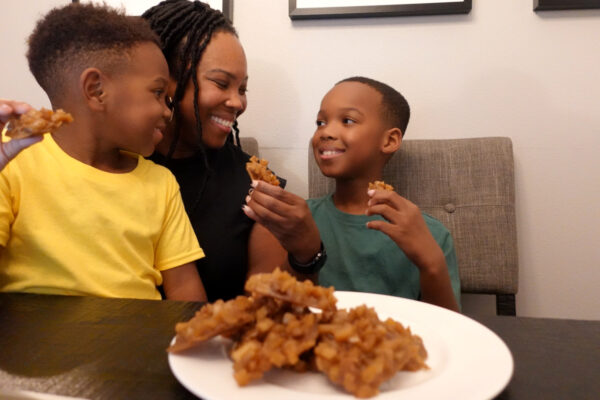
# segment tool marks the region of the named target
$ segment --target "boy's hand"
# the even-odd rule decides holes
[[[279,240],[281,244],[297,261],[301,263],[310,261],[320,251],[321,241],[319,231],[305,200],[298,196],[286,191],[278,186],[271,185],[261,181],[253,181],[251,193],[246,198],[246,203],[243,207],[244,213],[250,218],[264,226]]]
[[[2,129],[5,123],[10,119],[25,113],[32,108],[29,104],[22,102],[0,98],[0,129]]]
[[[420,288],[423,301],[450,309],[459,312],[459,307],[453,293],[444,253],[433,237],[418,207],[413,203],[394,192],[385,190],[368,190],[370,198],[366,214],[371,215],[379,214],[388,221],[371,221],[367,223],[368,228],[379,230],[387,235],[403,250],[406,255],[420,270]]]
[[[36,135],[21,139],[13,139],[6,143],[0,143],[0,171],[21,151],[27,147],[42,140],[42,136]],[[30,105],[22,102],[0,99],[0,131],[2,131],[7,121],[11,118],[15,118],[31,109]]]
[[[371,221],[367,223],[367,228],[378,230],[389,236],[404,252],[411,261],[421,269],[437,265],[440,257],[444,257],[441,249],[431,234],[419,208],[413,203],[392,191],[380,190],[368,190],[370,198],[366,212],[367,215],[380,215],[388,221]]]

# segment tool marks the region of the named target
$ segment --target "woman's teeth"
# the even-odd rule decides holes
[[[234,122],[235,121],[229,121],[222,118],[216,117],[217,116],[212,116],[211,119],[220,125],[222,125],[231,128]]]

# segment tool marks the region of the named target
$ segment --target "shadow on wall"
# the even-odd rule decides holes
[[[297,83],[301,81],[298,77],[290,76],[285,61],[279,64],[266,63],[262,60],[249,58],[250,89],[248,93],[248,107],[246,112],[240,119],[240,136],[253,137],[257,139],[261,158],[269,160],[269,168],[287,180],[286,189],[302,197],[306,197],[308,190],[306,154],[308,139],[312,134],[313,120],[316,113],[317,102],[309,104],[302,102]],[[303,115],[313,115],[305,123],[299,119]],[[298,126],[306,126],[306,132],[298,132]]]
[[[473,17],[472,12],[468,14],[431,15],[419,16],[385,17],[359,18],[313,19],[301,20],[293,20],[292,24],[295,29],[312,28],[324,27],[329,28],[374,27],[408,25],[412,26],[417,25],[433,25],[438,26],[447,24],[450,25],[464,24],[473,22]]]
[[[584,9],[582,10],[565,10],[543,11],[538,11],[534,13],[539,17],[544,20],[569,19],[577,18],[578,19],[596,19],[600,17],[600,9]]]

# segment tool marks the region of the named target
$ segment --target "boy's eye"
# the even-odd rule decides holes
[[[325,125],[325,121],[321,120],[317,120],[316,123],[317,127],[320,127]]]
[[[239,89],[239,94],[242,95],[246,95],[246,94],[248,91],[248,89],[244,87],[243,87]]]
[[[343,118],[342,121],[345,124],[354,124],[356,121],[350,118]]]

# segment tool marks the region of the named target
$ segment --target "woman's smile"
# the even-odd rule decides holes
[[[213,116],[210,117],[211,122],[212,122],[224,131],[229,132],[230,132],[235,120],[230,120],[213,115]]]

